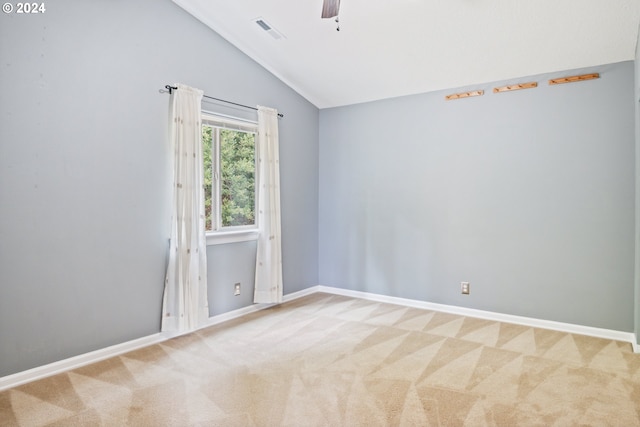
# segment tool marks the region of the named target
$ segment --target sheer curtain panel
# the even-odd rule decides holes
[[[259,233],[257,244],[257,253],[254,298],[254,303],[282,303],[283,291],[281,245],[280,181],[279,174],[279,143],[277,110],[268,107],[258,106],[258,200],[257,205]]]
[[[173,198],[169,260],[166,274],[163,300],[162,331],[184,332],[195,329],[208,319],[207,280],[203,176],[201,116],[201,103],[203,92],[185,85],[177,84],[170,97],[169,138],[174,155],[173,162]]]

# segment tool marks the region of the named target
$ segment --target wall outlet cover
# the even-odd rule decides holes
[[[468,282],[461,282],[461,293],[466,295],[470,294],[470,283]]]

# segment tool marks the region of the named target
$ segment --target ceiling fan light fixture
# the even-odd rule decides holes
[[[321,18],[332,18],[337,16],[339,12],[340,0],[323,0],[323,6],[321,16]]]

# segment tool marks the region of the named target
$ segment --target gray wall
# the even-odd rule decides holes
[[[635,295],[634,299],[635,317],[634,329],[636,336],[636,342],[640,345],[640,172],[640,78],[640,24],[639,26],[638,39],[636,44],[635,65],[635,80],[634,93],[635,115],[635,136],[636,140],[635,153],[636,182],[635,193],[636,206],[635,241]]]
[[[320,116],[320,283],[355,290],[624,331],[634,330],[634,138],[633,61],[465,88],[485,90],[485,96],[445,102],[444,96],[458,89],[322,110]],[[549,87],[546,79],[591,71],[602,73],[599,80]],[[498,94],[491,93],[494,86],[538,80],[539,88]],[[460,281],[471,282],[471,295],[460,295]]]
[[[276,107],[286,115],[280,122],[284,273],[285,294],[318,284],[318,109],[169,0],[65,1],[48,2],[45,15],[0,15],[0,372],[2,376],[158,332],[169,229],[170,177],[169,148],[165,133],[169,96],[158,92],[167,83],[181,82],[204,90],[206,94],[250,105],[260,104]],[[211,315],[251,304],[255,242],[209,247]],[[226,108],[210,103],[203,108],[256,118],[254,112]],[[237,280],[243,282],[243,295],[232,297],[232,287]]]

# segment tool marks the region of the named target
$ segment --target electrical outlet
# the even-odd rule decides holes
[[[234,288],[234,296],[239,296],[241,291],[241,283],[235,283]]]
[[[470,294],[470,283],[468,282],[461,282],[461,293],[466,295]]]

